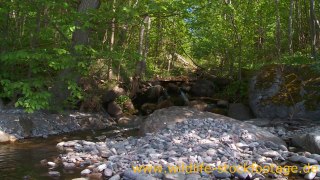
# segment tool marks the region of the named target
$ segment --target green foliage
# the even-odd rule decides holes
[[[119,95],[121,96],[117,97],[115,101],[118,105],[123,106],[124,103],[130,99],[127,95]]]
[[[281,1],[277,8],[274,1],[264,0],[247,3],[238,0],[232,1],[184,0],[162,0],[150,1],[146,0],[134,1],[128,0],[114,1],[102,1],[99,9],[91,9],[85,12],[77,12],[80,1],[44,0],[31,2],[14,0],[2,2],[0,9],[0,33],[2,38],[0,42],[0,96],[15,102],[16,106],[23,107],[29,112],[40,109],[50,108],[50,100],[56,99],[52,95],[52,89],[57,81],[65,82],[69,93],[66,101],[73,107],[81,101],[90,101],[91,96],[86,94],[88,90],[85,85],[78,82],[79,78],[85,78],[93,81],[91,89],[111,84],[119,77],[120,81],[128,82],[135,72],[136,64],[146,56],[147,67],[146,72],[146,79],[159,75],[164,77],[181,75],[189,73],[187,66],[174,58],[174,54],[179,54],[188,60],[187,53],[201,66],[219,76],[234,76],[242,68],[258,69],[266,64],[274,63],[281,64],[315,64],[315,59],[310,58],[310,44],[309,4],[301,1],[294,1],[293,21],[292,52],[289,48],[290,41],[289,34],[290,0]],[[224,94],[235,100],[244,99],[246,95],[246,83],[236,81],[228,86]],[[139,39],[144,24],[144,34],[143,49],[148,50],[141,56],[139,52],[140,44]],[[150,30],[142,20],[147,14],[151,19],[151,25]],[[76,39],[86,38],[84,34],[88,34],[88,44],[76,43]],[[79,32],[84,32],[80,38],[74,35]],[[281,26],[277,27],[277,18],[280,19]],[[320,7],[317,3],[315,9],[319,13]],[[111,68],[114,78],[108,76]],[[278,57],[278,48],[282,54]],[[71,72],[64,75],[65,71]],[[280,45],[276,44],[279,39]],[[120,103],[125,100],[119,99]]]
[[[248,88],[248,82],[246,81],[234,81],[228,85],[223,91],[222,94],[221,92],[222,97],[227,97],[232,102],[245,102],[248,98],[248,93],[249,95]]]

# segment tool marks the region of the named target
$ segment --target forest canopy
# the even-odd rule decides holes
[[[0,97],[8,104],[24,108],[29,112],[41,109],[48,109],[58,107],[62,104],[66,107],[73,108],[83,101],[98,101],[93,94],[99,94],[98,90],[108,89],[112,84],[119,82],[130,82],[131,77],[140,76],[144,79],[150,79],[157,75],[162,77],[177,76],[196,69],[213,73],[218,76],[231,78],[236,81],[241,81],[244,69],[254,70],[266,64],[317,64],[319,60],[318,56],[320,23],[318,19],[320,8],[320,4],[312,0],[258,0],[254,1],[226,0],[73,0],[66,1],[62,0],[8,0],[1,2],[0,11],[0,32],[1,36],[0,47]]]

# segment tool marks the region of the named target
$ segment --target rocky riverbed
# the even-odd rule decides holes
[[[228,167],[225,172],[214,170],[210,173],[183,173],[169,174],[168,168],[175,165],[177,166],[193,164],[203,164],[212,168],[224,166],[242,165],[245,166],[251,165],[264,167],[269,166],[273,170],[285,165],[294,165],[298,167],[298,172],[293,176],[299,176],[309,179],[320,178],[320,158],[320,154],[305,152],[295,152],[289,151],[283,140],[267,131],[268,128],[263,129],[253,125],[222,116],[209,113],[204,114],[193,109],[177,108],[172,109],[168,108],[160,111],[178,111],[182,112],[189,111],[195,114],[199,113],[199,118],[187,118],[180,122],[176,123],[169,123],[165,128],[153,133],[147,133],[142,137],[135,137],[106,139],[99,142],[93,142],[82,140],[77,140],[57,143],[57,149],[64,151],[59,157],[59,163],[52,164],[46,163],[50,166],[49,174],[52,176],[59,176],[59,172],[55,170],[55,167],[62,166],[66,169],[82,168],[80,176],[91,179],[134,179],[138,180],[143,179],[216,179],[236,178],[241,179],[263,179],[268,178],[287,179],[285,171],[278,173],[266,173],[254,171],[247,172],[241,169],[235,173],[230,172]],[[131,166],[148,165],[161,166],[164,170],[161,172],[148,174],[144,173],[134,173]],[[303,169],[305,165],[309,165],[319,170],[309,171],[305,173]]]
[[[55,135],[77,131],[105,129],[105,128],[110,127],[116,123],[109,117],[105,114],[97,113],[84,113],[75,111],[71,112],[66,112],[63,114],[56,114],[45,112],[37,112],[29,114],[19,109],[0,110],[0,142],[6,142],[10,141],[12,142],[20,139],[36,137],[42,137],[46,138],[50,135]]]

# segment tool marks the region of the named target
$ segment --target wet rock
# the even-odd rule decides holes
[[[249,107],[248,107],[245,105],[241,103],[233,103],[229,105],[228,113],[228,117],[229,117],[239,120],[248,120],[253,118],[253,116],[251,112],[250,111]]]
[[[113,101],[114,102],[111,102],[108,104],[107,111],[110,115],[114,117],[118,117],[123,113],[121,108],[117,103]]]
[[[48,172],[49,176],[54,177],[60,177],[61,176],[60,172],[56,171],[50,171]]]
[[[104,95],[102,99],[103,101],[103,103],[109,103],[113,101],[118,97],[121,95],[124,95],[125,94],[125,90],[117,86],[114,87],[114,88],[106,92],[106,94]]]
[[[215,86],[213,82],[206,80],[197,80],[194,85],[193,84],[190,91],[194,96],[201,97],[210,97],[214,95]]]

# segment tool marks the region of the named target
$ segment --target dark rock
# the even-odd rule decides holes
[[[225,171],[217,170],[213,170],[212,173],[213,174],[215,178],[222,179],[230,178],[231,176],[231,174],[229,172]]]
[[[50,171],[48,172],[49,176],[54,177],[60,177],[61,176],[60,172],[56,171]]]
[[[167,90],[170,95],[176,95],[180,94],[180,87],[173,83],[169,83],[167,86]]]
[[[157,104],[151,103],[144,103],[141,107],[141,111],[145,114],[149,114],[156,110],[157,108]]]
[[[229,105],[228,116],[235,119],[240,120],[248,120],[253,118],[253,116],[249,108],[245,105],[241,103],[234,103]]]
[[[213,82],[212,81],[204,80],[199,80],[195,82],[195,83],[191,88],[190,92],[195,96],[200,97],[212,97],[214,94],[215,86]]]
[[[130,98],[129,100],[128,100],[123,103],[123,107],[126,113],[127,112],[131,114],[133,114],[137,111],[134,106]]]
[[[114,87],[114,88],[106,92],[107,93],[103,96],[102,101],[103,99],[103,103],[109,103],[113,101],[118,97],[125,94],[125,90],[117,86]]]
[[[229,102],[225,100],[220,100],[217,102],[217,106],[223,108],[228,108],[229,104]]]
[[[158,100],[160,96],[162,96],[164,92],[164,88],[160,85],[156,85],[151,87],[145,92],[145,95],[147,99],[145,99],[145,102],[157,102],[157,100]]]
[[[107,111],[111,116],[115,117],[119,117],[123,112],[122,113],[122,109],[116,102],[112,101],[114,102],[110,102],[108,105]]]
[[[320,74],[310,66],[306,65],[291,66],[289,65],[270,65],[262,68],[257,75],[253,77],[250,83],[249,94],[249,102],[252,110],[257,117],[274,119],[275,118],[301,118],[313,120],[319,120],[320,114],[320,91],[317,90],[319,86],[319,80],[315,80],[320,76]]]
[[[312,153],[315,153],[320,154],[320,130],[316,130],[313,132],[311,132],[307,134],[295,136],[292,139],[292,143],[295,145],[305,149],[306,150]]]
[[[0,100],[0,110],[4,109],[4,104],[1,98]]]
[[[141,125],[143,118],[141,117],[133,116],[129,117],[125,116],[120,118],[119,117],[118,124],[119,126],[124,127],[139,127]]]
[[[157,105],[157,109],[161,109],[166,108],[173,106],[174,106],[173,102],[169,99],[165,100],[164,100],[158,103]]]

